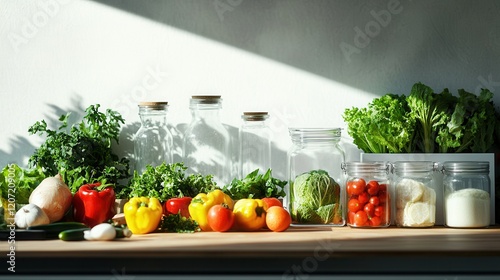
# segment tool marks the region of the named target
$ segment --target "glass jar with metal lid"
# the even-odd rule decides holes
[[[430,227],[434,226],[436,219],[436,187],[434,183],[433,176],[436,164],[431,161],[396,161],[393,165],[395,196],[396,198],[396,211],[395,222],[398,227]]]
[[[222,123],[220,117],[220,112],[222,108],[222,100],[220,95],[196,95],[191,97],[189,107],[192,115],[192,119],[184,134],[183,147],[183,157],[184,163],[188,169],[186,170],[188,174],[192,174],[196,173],[204,175],[212,175],[215,182],[221,187],[228,183],[232,177],[232,169],[230,165],[230,137],[228,132]]]
[[[339,226],[345,225],[344,210],[342,199],[342,176],[341,165],[345,158],[345,153],[340,144],[341,130],[337,128],[290,128],[289,132],[293,143],[287,154],[288,176],[289,183],[286,189],[284,204],[292,216],[292,225],[316,225]]]
[[[347,213],[347,225],[354,228],[375,228],[388,227],[391,223],[390,215],[391,211],[390,194],[389,165],[383,162],[346,162],[341,166],[346,175],[346,181],[345,185],[346,189]]]
[[[160,165],[163,163],[172,163],[173,158],[172,151],[173,141],[172,136],[167,126],[167,118],[168,102],[141,102],[138,106],[141,125],[134,137],[134,144],[135,170],[140,174],[145,170],[147,165],[151,165],[153,167]]]
[[[475,161],[462,161],[460,162],[444,162],[443,167],[444,203],[445,225],[449,227],[464,228],[477,228],[488,227],[490,223],[490,195],[491,185],[489,175],[489,162]]]
[[[239,130],[239,172],[240,178],[244,178],[248,174],[259,168],[260,172],[264,172],[271,167],[271,150],[272,132],[266,122],[269,117],[268,112],[244,112],[242,116],[241,115],[243,122]]]

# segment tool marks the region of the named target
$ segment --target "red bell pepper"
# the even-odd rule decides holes
[[[176,214],[180,213],[183,217],[189,218],[190,216],[188,208],[190,203],[191,203],[192,198],[190,197],[180,197],[176,198],[172,198],[167,200],[164,204],[164,213],[165,215]]]
[[[85,224],[90,227],[92,227],[98,224],[105,222],[113,217],[115,213],[115,193],[113,187],[109,186],[102,188],[100,182],[97,183],[82,185],[75,194],[73,198],[74,216],[74,220]]]

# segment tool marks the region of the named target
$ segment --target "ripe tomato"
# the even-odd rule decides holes
[[[380,200],[378,196],[372,196],[371,198],[370,196],[369,203],[370,204],[371,204],[375,206],[378,206],[380,204]]]
[[[348,211],[348,223],[352,225],[353,223],[354,225],[354,221],[356,212],[354,212]]]
[[[378,182],[373,180],[372,180],[370,181],[369,181],[366,187],[367,189],[368,194],[370,194],[372,196],[377,195],[377,194],[379,191],[380,187]]]
[[[380,218],[384,217],[385,213],[385,207],[383,206],[376,206],[374,212],[375,216],[382,217]]]
[[[347,182],[347,189],[348,195],[358,195],[364,192],[366,185],[366,183],[364,179],[360,178],[356,178]]]
[[[283,207],[282,202],[278,199],[274,197],[268,197],[260,199],[266,204],[268,209],[273,206],[278,206]]]
[[[368,216],[369,218],[374,216],[375,205],[371,204],[372,203],[367,203],[367,205],[366,203],[363,209],[364,211]]]
[[[359,194],[358,199],[359,203],[363,205],[369,202],[369,196],[367,192],[362,192],[364,193]]]
[[[363,211],[357,211],[354,217],[354,225],[357,226],[363,226],[367,223],[368,219],[368,218],[367,214]]]
[[[382,219],[380,217],[376,216],[375,216],[371,218],[370,221],[371,226],[380,226],[382,222]]]
[[[382,203],[382,204],[386,203],[388,197],[387,192],[386,190],[380,190],[378,195],[380,203]]]
[[[362,206],[357,199],[351,198],[348,203],[348,210],[355,213],[363,208],[362,207]]]
[[[379,184],[379,190],[382,191],[387,191],[387,184]]]
[[[214,231],[223,232],[228,231],[233,226],[234,222],[234,214],[232,210],[222,205],[214,205],[209,209],[207,219],[208,224]]]

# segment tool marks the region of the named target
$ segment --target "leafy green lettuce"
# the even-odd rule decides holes
[[[353,138],[353,143],[360,149],[367,153],[468,153],[482,153],[490,150],[500,135],[500,125],[499,118],[492,101],[493,95],[491,91],[484,89],[478,95],[459,89],[457,97],[445,89],[440,93],[435,93],[432,88],[421,83],[415,83],[408,96],[402,95],[387,94],[379,98],[374,99],[366,108],[351,108],[344,111],[343,117],[347,125],[348,134]]]
[[[366,108],[354,108],[344,110],[343,118],[347,123],[347,130],[349,135],[353,138],[353,142],[360,149],[366,152],[377,153],[392,153],[409,152],[413,150],[414,128],[415,120],[410,113],[405,97],[392,94],[387,94],[379,98],[374,99]]]

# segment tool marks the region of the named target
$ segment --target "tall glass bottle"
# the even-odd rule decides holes
[[[173,141],[172,136],[167,126],[167,122],[166,118],[168,106],[168,102],[141,102],[138,106],[141,125],[134,137],[134,146],[135,170],[140,174],[145,170],[147,165],[157,166],[163,163],[172,163],[173,158],[172,153],[172,149]]]
[[[195,95],[190,100],[190,107],[192,118],[191,122],[185,131],[183,145],[183,159],[187,169],[188,174],[198,173],[204,175],[213,175],[216,183],[220,186],[227,185],[232,177],[230,163],[229,159],[230,155],[230,138],[228,132],[221,122],[220,117],[220,113],[222,100],[220,96],[203,96]]]
[[[264,172],[271,167],[271,150],[272,132],[265,121],[269,118],[268,112],[244,112],[242,116],[243,123],[240,128],[239,133],[240,144],[239,145],[239,163],[240,161],[239,172],[240,178],[244,178],[248,174],[259,168],[261,172]]]

